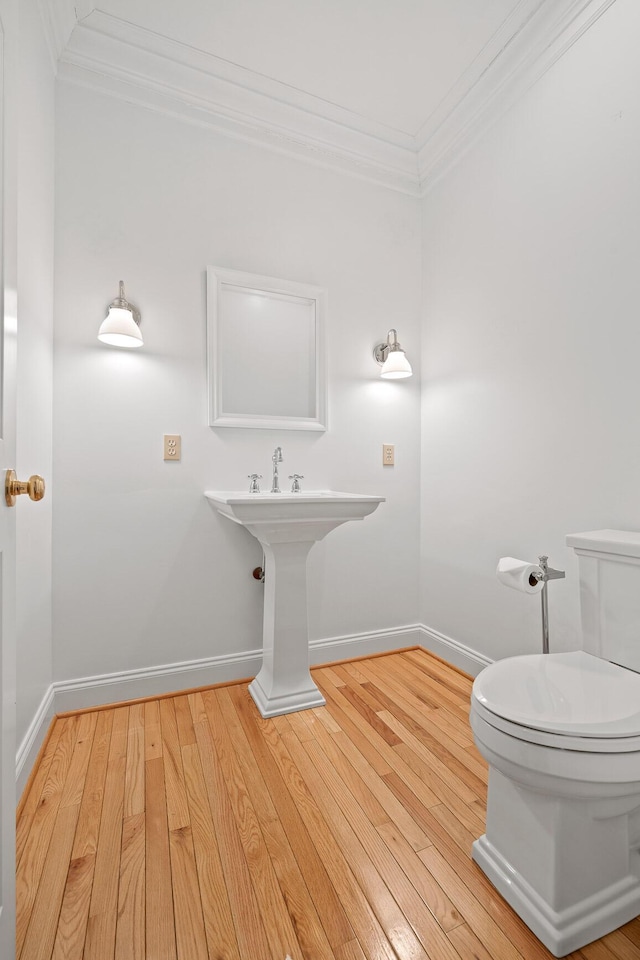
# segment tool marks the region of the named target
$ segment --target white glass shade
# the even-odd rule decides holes
[[[141,332],[130,310],[111,306],[109,311],[99,330],[98,339],[107,344],[114,346],[131,348],[143,346],[143,340]]]
[[[397,350],[389,350],[388,356],[381,369],[380,376],[386,379],[400,379],[412,376],[412,368],[403,350],[395,349]]]

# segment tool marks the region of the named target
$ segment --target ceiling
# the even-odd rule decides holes
[[[98,0],[97,6],[105,12],[235,64],[248,72],[266,77],[415,138],[437,106],[517,6],[520,0],[212,0],[183,0],[179,3],[156,0]]]
[[[179,0],[40,0],[59,77],[202,124],[375,181],[418,196],[487,125],[542,75],[615,0]]]

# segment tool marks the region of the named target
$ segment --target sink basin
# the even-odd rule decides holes
[[[319,540],[338,525],[350,520],[359,520],[373,512],[384,497],[329,491],[313,491],[296,494],[279,494],[265,493],[251,494],[244,492],[208,491],[204,494],[224,516],[247,527],[262,543],[276,540]]]
[[[306,560],[311,547],[339,525],[351,520],[361,520],[373,512],[385,497],[328,491],[313,491],[296,494],[249,493],[229,491],[208,491],[204,494],[220,514],[245,527],[262,543],[265,556],[265,587],[263,633],[263,662],[261,671],[248,688],[262,716],[267,717],[323,705],[325,701],[309,673]]]

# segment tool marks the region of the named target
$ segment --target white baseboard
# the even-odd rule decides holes
[[[362,633],[310,641],[310,661],[312,665],[345,659],[351,659],[404,648],[421,644],[421,633],[419,625],[408,625],[369,633]]]
[[[113,703],[164,694],[185,689],[212,685],[254,676],[259,670],[262,658],[262,650],[252,650],[238,653],[122,671],[106,674],[54,682],[55,706],[57,714]]]
[[[262,654],[261,649],[228,655],[61,681],[54,681],[48,689],[17,751],[16,758],[16,773],[17,795],[21,795],[53,717],[58,714],[123,701],[153,696],[189,688],[205,686],[255,676],[261,666]]]
[[[214,657],[55,682],[48,689],[17,752],[16,771],[18,790],[22,790],[45,736],[51,720],[55,714],[158,695],[195,687],[207,686],[255,676],[261,667],[262,651],[258,649]],[[479,653],[421,624],[415,624],[371,632],[314,640],[310,641],[310,664],[316,664],[359,657],[420,645],[475,676],[490,661]]]
[[[432,652],[438,656],[474,677],[493,661],[481,653],[423,624],[419,624],[419,633],[421,638],[418,642],[427,650]]]
[[[17,797],[21,795],[30,772],[34,764],[43,741],[55,712],[55,694],[53,685],[50,685],[47,690],[16,753],[16,775]]]
[[[262,660],[262,650],[258,649],[238,653],[88,677],[54,682],[55,712],[60,713],[127,700],[149,697],[188,688],[212,685],[255,676],[259,671]],[[420,640],[420,629],[416,625],[366,633],[310,641],[310,664],[314,664],[366,655],[418,644]]]

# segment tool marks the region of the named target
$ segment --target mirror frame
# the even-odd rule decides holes
[[[207,266],[207,360],[209,411],[209,426],[224,427],[318,431],[325,431],[327,427],[326,361],[325,353],[326,289],[294,281],[262,276],[215,266]],[[235,414],[224,411],[222,407],[224,372],[220,333],[223,320],[221,290],[223,285],[232,286],[251,292],[266,294],[272,293],[315,303],[315,372],[316,392],[315,417],[295,417],[254,414]]]

